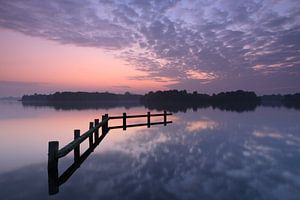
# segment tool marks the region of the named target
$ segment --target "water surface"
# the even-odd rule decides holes
[[[177,113],[172,117],[173,123],[165,127],[161,126],[146,128],[133,128],[125,131],[119,130],[113,130],[67,182],[61,186],[59,194],[49,197],[47,181],[47,153],[48,141],[53,140],[60,141],[60,148],[73,139],[73,129],[87,130],[89,122],[106,113],[113,115],[118,115],[124,112],[131,114],[145,114],[148,110],[143,107],[136,107],[128,109],[121,107],[111,109],[57,110],[47,107],[24,107],[18,102],[1,102],[0,107],[0,156],[1,160],[0,169],[0,199],[143,199],[300,199],[300,110],[281,108],[257,107],[253,112],[227,112],[209,108]],[[59,161],[60,169],[65,168],[72,159],[71,155]],[[154,110],[150,112],[159,112]]]

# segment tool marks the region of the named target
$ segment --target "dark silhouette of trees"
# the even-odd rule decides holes
[[[62,110],[77,109],[104,108],[109,108],[121,106],[130,107],[140,105],[140,101],[141,95],[131,94],[128,91],[124,94],[117,94],[105,92],[103,93],[93,92],[95,93],[83,92],[58,92],[48,95],[39,94],[29,95],[24,95],[22,98],[22,104],[25,106],[50,106],[56,109],[64,109]]]
[[[142,102],[147,108],[165,109],[175,112],[178,111],[185,111],[190,108],[197,111],[197,108],[200,108],[212,106],[214,108],[218,108],[222,110],[235,111],[239,112],[246,111],[250,111],[255,109],[257,105],[259,105],[260,100],[254,92],[243,91],[241,90],[230,92],[222,92],[218,94],[214,94],[211,96],[207,94],[200,94],[196,92],[189,93],[185,90],[180,91],[176,90],[171,90],[167,91],[150,92],[144,95],[141,99]]]
[[[300,109],[300,93],[294,93],[296,94],[292,94],[284,95],[283,103],[286,107],[291,108]]]
[[[261,105],[264,106],[275,107],[279,107],[283,105],[283,102],[282,104],[284,97],[285,96],[278,94],[274,94],[270,95],[264,95],[260,97],[261,101]]]
[[[265,106],[278,107],[279,107],[283,106],[289,108],[300,109],[300,93],[294,93],[296,94],[279,95],[281,94],[273,95],[264,95],[260,97],[261,99],[261,105]]]
[[[107,101],[139,101],[141,95],[131,94],[128,91],[124,94],[117,94],[105,92],[103,93],[93,92],[95,93],[83,92],[56,92],[56,93],[48,95],[39,94],[29,95],[25,95],[22,97],[22,101],[36,101],[57,102],[80,102]]]
[[[254,92],[250,91],[236,90],[238,91],[223,92],[211,95],[199,93],[196,91],[189,93],[185,90],[177,91],[179,90],[168,90],[166,91],[158,91],[154,92],[152,91],[144,95],[138,95],[127,92],[123,94],[117,94],[106,92],[102,93],[96,92],[92,93],[86,92],[58,92],[48,95],[39,94],[29,95],[24,95],[22,98],[23,105],[36,106],[52,106],[58,109],[75,109],[98,108],[108,108],[120,106],[130,107],[134,106],[143,105],[149,109],[166,110],[173,112],[179,112],[177,111],[185,112],[189,109],[198,110],[196,109],[209,107],[216,108],[223,110],[240,112],[247,111],[254,111],[258,105],[269,106],[284,106],[291,108],[300,109],[300,93],[285,95],[265,95],[258,97]]]

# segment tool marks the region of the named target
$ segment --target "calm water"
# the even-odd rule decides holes
[[[287,199],[300,200],[300,112],[292,109],[259,107],[253,112],[226,112],[209,108],[201,109],[196,112],[177,113],[172,117],[173,123],[166,127],[160,126],[145,128],[133,128],[126,131],[118,130],[111,131],[93,154],[89,157],[66,183],[60,187],[60,193],[49,198],[47,180],[47,156],[48,140],[58,140],[61,147],[73,139],[73,129],[78,128],[85,131],[88,127],[88,122],[106,113],[113,115],[118,115],[124,112],[131,114],[142,114],[149,111],[142,107],[127,109],[122,107],[106,110],[76,110],[64,111],[51,108],[45,108],[24,107],[18,102],[0,102],[0,108],[0,199],[154,199]],[[66,157],[59,161],[61,170],[71,161],[71,157]]]

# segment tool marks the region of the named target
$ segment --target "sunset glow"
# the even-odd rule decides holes
[[[300,40],[300,0],[0,0],[0,200],[47,199],[79,200],[102,199],[176,199],[180,200],[217,199],[253,199],[257,200],[276,199],[292,200],[300,199]]]
[[[2,1],[0,6],[0,96],[19,96],[30,93],[51,93],[57,91],[108,91],[122,93],[128,91],[141,94],[153,90],[182,89],[207,93],[241,89],[254,91],[259,94],[282,93],[291,93],[299,91],[300,87],[299,71],[300,57],[299,3],[290,0],[278,1],[265,0],[257,2],[253,0],[245,2],[227,1],[157,1],[134,1],[130,0],[118,1],[84,1],[76,0],[68,3],[63,1],[40,2],[30,1]]]
[[[162,83],[149,80],[130,80],[128,76],[139,76],[145,74],[137,70],[124,61],[110,54],[110,52],[95,48],[89,47],[80,47],[72,45],[62,45],[54,42],[26,36],[12,31],[2,30],[0,33],[1,41],[3,38],[4,44],[1,48],[1,68],[0,81],[14,82],[17,84],[6,87],[1,87],[1,91],[5,92],[9,95],[14,95],[14,92],[9,92],[9,88],[23,88],[29,92],[42,92],[62,90],[68,90],[75,91],[79,90],[94,91],[111,91],[120,92],[131,91],[141,93],[147,91],[147,88],[160,89],[164,88]]]

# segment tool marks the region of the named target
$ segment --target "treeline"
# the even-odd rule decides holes
[[[93,93],[87,92],[55,92],[57,93],[46,95],[43,94],[25,95],[22,98],[23,103],[24,102],[34,101],[39,102],[37,101],[44,102],[93,102],[102,101],[100,102],[107,101],[111,102],[114,101],[139,101],[141,96],[142,95],[130,94],[131,93],[127,92],[124,94],[117,94],[105,92],[104,93],[94,92]]]
[[[166,109],[170,110],[174,112],[179,111],[185,111],[190,108],[195,110],[199,108],[207,107],[211,106],[214,108],[218,108],[222,110],[227,110],[240,112],[245,111],[249,111],[254,110],[256,106],[260,104],[260,98],[253,92],[243,91],[241,90],[229,92],[223,92],[216,94],[211,95],[196,93],[198,92],[189,93],[185,90],[180,91],[176,90],[171,90],[167,91],[150,92],[141,97],[141,101],[145,106],[150,108],[157,109]]]
[[[184,112],[188,109],[196,110],[200,108],[210,107],[217,108],[222,110],[242,112],[245,111],[253,111],[259,105],[276,107],[283,106],[293,108],[300,109],[300,93],[285,95],[268,95],[258,96],[253,92],[240,90],[228,92],[223,92],[211,95],[198,93],[198,92],[189,93],[185,90],[177,91],[179,90],[170,90],[166,91],[162,91],[150,92],[144,95],[132,94],[128,92],[124,94],[116,94],[107,92],[101,93],[96,92],[92,93],[86,92],[58,92],[48,95],[39,94],[29,95],[24,95],[22,98],[23,105],[28,106],[52,106],[58,109],[75,109],[98,108],[108,108],[120,106],[130,107],[134,106],[143,105],[149,109],[166,110],[174,112],[182,111]]]
[[[170,90],[168,91],[162,91],[152,92],[152,91],[144,95],[141,99],[144,102],[159,102],[164,103],[185,102],[198,102],[205,103],[205,102],[210,103],[210,104],[214,102],[219,103],[237,102],[235,103],[259,101],[259,97],[253,92],[243,91],[241,90],[229,92],[223,92],[216,94],[214,94],[211,96],[207,94],[200,94],[196,92],[190,93],[189,93],[185,90],[180,91],[176,90]]]
[[[281,94],[271,95],[264,95],[260,97],[261,101],[261,105],[265,106],[278,107],[285,106],[283,107],[291,108],[300,109],[300,93],[294,93],[296,94],[279,95]]]
[[[200,94],[196,92],[189,93],[185,90],[180,91],[176,90],[171,90],[165,91],[150,92],[144,95],[141,99],[144,105],[150,108],[163,109],[167,108],[175,112],[177,110],[181,111],[185,111],[190,108],[195,109],[209,106],[223,110],[242,112],[245,111],[253,111],[256,107],[261,105],[264,106],[280,107],[282,106],[290,108],[300,109],[300,93],[291,94],[285,95],[269,95],[257,96],[254,92],[250,91],[246,91],[240,90],[228,92],[223,92],[216,94],[211,95],[205,94]]]
[[[92,93],[88,92],[55,92],[57,93],[47,95],[43,94],[25,95],[22,98],[22,102],[23,106],[32,106],[36,107],[47,106],[53,107],[58,110],[70,110],[74,109],[78,110],[85,109],[91,109],[110,108],[123,106],[127,108],[136,106],[140,105],[140,101],[141,95],[131,94],[128,91],[124,94],[117,94],[105,92],[101,93],[96,92]]]

